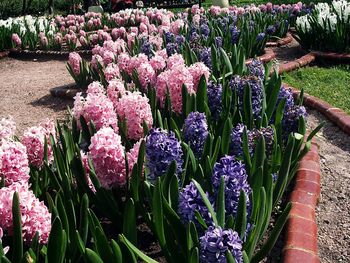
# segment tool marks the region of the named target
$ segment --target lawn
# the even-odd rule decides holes
[[[284,82],[288,83],[294,87],[299,89],[304,88],[305,92],[316,97],[320,98],[334,106],[342,109],[350,114],[350,67],[340,66],[336,67],[328,68],[310,67],[306,67],[290,73],[284,75]]]

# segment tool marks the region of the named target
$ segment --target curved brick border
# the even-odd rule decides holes
[[[34,59],[38,58],[59,59],[68,59],[70,51],[62,51],[42,50],[24,50],[12,49],[9,54],[11,57],[22,58],[27,58]],[[91,50],[77,50],[73,52],[75,52],[81,55],[82,56],[91,56],[92,52]]]
[[[349,135],[350,135],[350,115],[338,108],[334,107],[330,104],[316,97],[306,94],[304,94],[304,103],[305,105],[315,109],[324,115],[328,119],[334,123],[342,130]],[[298,90],[284,83],[283,85],[288,88],[290,88],[293,92],[294,96],[296,96],[300,94],[300,90]]]
[[[276,55],[275,54],[273,50],[268,48],[267,47],[264,51],[266,52],[262,55],[256,58],[263,62],[268,62],[274,59]],[[247,59],[246,62],[247,65],[251,63],[253,59],[254,58],[249,58],[251,59]]]
[[[311,52],[293,61],[291,61],[287,63],[279,65],[278,73],[281,74],[285,72],[289,72],[299,68],[307,65],[314,61],[316,58],[316,56],[312,53]]]
[[[8,57],[9,53],[9,51],[1,51],[0,54],[0,59],[3,58]]]
[[[276,41],[271,41],[266,43],[266,47],[277,47],[285,45],[290,43],[291,41],[292,43],[293,38],[291,34],[289,33],[287,33],[286,37],[279,39]]]
[[[346,62],[350,62],[350,54],[343,53],[327,52],[315,51],[311,51],[310,53],[318,58],[330,59],[335,60]]]
[[[68,99],[73,99],[78,92],[82,92],[82,90],[77,88],[75,83],[73,83],[71,84],[65,85],[50,89],[50,94],[55,97],[58,97]]]
[[[290,197],[290,201],[292,204],[292,208],[290,212],[286,228],[286,241],[283,250],[283,263],[294,263],[299,262],[312,263],[321,262],[318,256],[317,235],[317,228],[315,210],[320,194],[320,160],[318,152],[319,146],[317,142],[313,139],[311,149],[301,160],[296,176],[294,189]]]

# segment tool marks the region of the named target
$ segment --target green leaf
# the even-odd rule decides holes
[[[100,258],[98,254],[92,250],[88,248],[85,249],[85,254],[87,261],[87,262],[94,263],[104,263],[104,261]]]
[[[54,263],[60,263],[64,262],[67,243],[67,238],[65,230],[64,231],[62,227],[61,220],[57,217],[56,217],[53,223],[50,234],[49,239],[47,251],[47,262]]]
[[[225,123],[224,128],[222,134],[222,138],[221,149],[222,155],[224,155],[228,154],[229,150],[230,142],[230,137],[232,128],[232,124],[230,118],[228,118]]]
[[[241,190],[238,204],[236,220],[235,227],[235,229],[238,233],[241,239],[243,240],[247,226],[247,206],[246,208],[247,197],[244,191],[242,190]]]
[[[212,206],[207,196],[204,192],[202,188],[198,182],[193,179],[192,180],[193,184],[194,183],[200,194],[204,203],[208,209],[208,210],[212,216],[213,221],[215,225],[219,225],[218,222],[216,215]]]
[[[221,176],[219,188],[216,202],[217,210],[217,214],[218,226],[224,228],[225,220],[225,180],[224,176]]]
[[[107,238],[103,230],[98,227],[95,228],[96,238],[96,244],[98,253],[101,258],[102,258],[104,262],[111,262],[111,261],[113,258],[113,254],[108,242]]]
[[[16,191],[13,195],[12,206],[13,226],[13,247],[11,250],[14,252],[12,253],[13,257],[12,260],[14,263],[21,262],[23,254],[23,246],[22,229],[21,214],[20,207],[20,203],[19,196],[17,192]]]
[[[206,80],[204,75],[202,75],[199,82],[197,91],[196,95],[197,105],[197,110],[200,112],[205,112],[205,104],[208,100],[207,95],[207,85]]]
[[[262,247],[253,257],[251,261],[253,263],[257,263],[261,261],[266,257],[273,247],[279,236],[287,220],[292,206],[289,202],[282,213],[278,218],[274,227],[268,239]]]
[[[199,261],[199,251],[197,247],[192,250],[189,262],[192,263],[198,263]]]
[[[236,260],[235,259],[230,251],[226,251],[226,252],[225,256],[226,254],[226,259],[227,263],[236,263]]]
[[[157,236],[158,236],[159,241],[162,248],[166,246],[166,242],[164,232],[164,224],[163,219],[164,221],[163,212],[162,199],[162,195],[161,182],[159,177],[158,176],[157,181],[154,189],[152,205],[153,211],[153,221]]]
[[[111,242],[111,246],[113,253],[114,257],[114,261],[112,262],[118,263],[122,263],[123,261],[122,252],[120,247],[116,241],[112,239]]]
[[[136,223],[136,217],[135,204],[132,198],[130,198],[126,203],[124,214],[123,227],[123,232],[125,235],[132,243],[137,244],[137,240]]]
[[[118,236],[122,242],[128,247],[128,249],[134,253],[141,259],[145,262],[148,263],[158,263],[158,262],[152,259],[143,253],[135,246],[122,234]]]

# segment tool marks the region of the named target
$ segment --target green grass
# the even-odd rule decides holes
[[[340,108],[350,114],[350,67],[340,66],[336,67],[328,68],[310,67],[306,67],[290,73],[284,75],[284,81],[294,87],[299,89],[304,88],[304,91],[309,94],[319,98],[331,104],[332,106]]]

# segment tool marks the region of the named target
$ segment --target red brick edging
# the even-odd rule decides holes
[[[266,43],[266,47],[277,47],[285,45],[290,43],[291,41],[292,43],[293,38],[291,34],[289,33],[287,33],[286,37],[280,39],[276,41],[270,41]]]
[[[306,94],[304,94],[304,103],[305,105],[315,109],[324,115],[328,119],[334,123],[342,130],[349,135],[350,135],[350,115],[338,108],[334,107],[330,104],[316,97]],[[300,91],[284,83],[283,85],[288,88],[292,88],[291,89],[294,95],[295,96],[299,95]]]
[[[289,263],[303,262],[306,263],[317,263],[321,261],[318,256],[317,235],[317,228],[315,210],[320,194],[320,160],[318,152],[319,147],[316,141],[313,139],[310,151],[302,158],[296,176],[294,189],[290,197],[290,201],[292,204],[292,208],[289,215],[286,228],[286,241],[283,250],[283,263]]]
[[[299,68],[307,65],[314,61],[316,58],[316,56],[312,53],[311,52],[293,61],[291,61],[287,63],[279,65],[278,73],[281,74],[285,72],[289,72]]]
[[[274,59],[276,55],[275,54],[273,50],[268,48],[267,47],[264,51],[266,52],[262,55],[256,58],[259,60],[260,60],[260,61],[265,63],[270,61]],[[245,63],[247,64],[245,65],[249,65],[253,60],[253,58],[248,58],[250,59],[247,59]]]
[[[315,56],[319,58],[329,59],[341,61],[345,61],[350,62],[350,54],[343,53],[327,52],[315,51],[311,51],[310,53]]]
[[[1,51],[0,54],[0,59],[3,58],[8,57],[9,53],[9,51]]]

